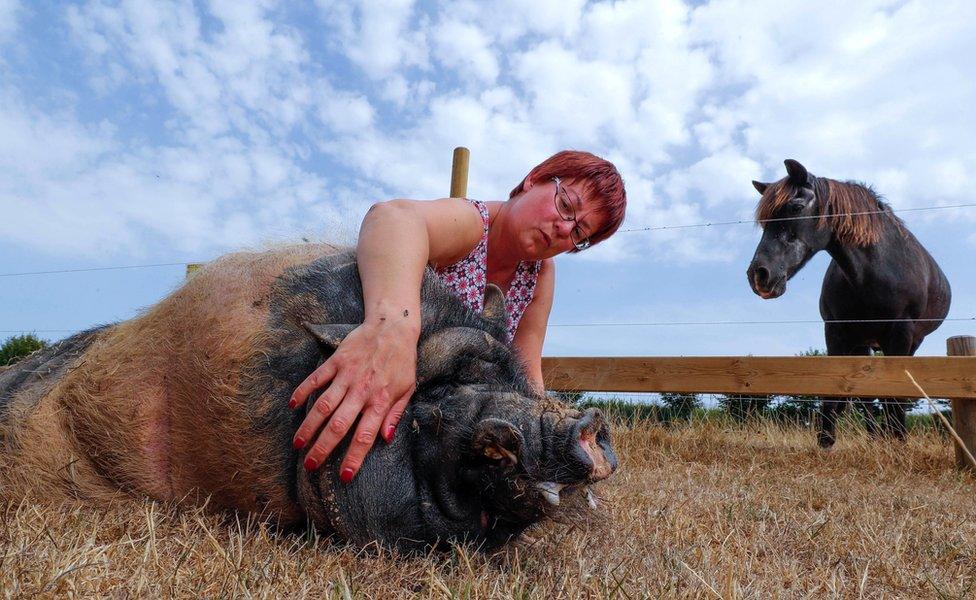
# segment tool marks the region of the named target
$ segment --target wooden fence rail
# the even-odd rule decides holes
[[[548,357],[543,359],[543,371],[547,389],[561,391],[664,392],[744,394],[780,394],[789,395],[891,397],[916,398],[920,395],[905,373],[907,368],[932,398],[976,399],[976,357],[961,356],[943,357],[849,357],[827,356],[805,357]]]
[[[543,359],[543,374],[547,389],[555,391],[658,392],[886,398],[918,398],[919,392],[906,373],[910,373],[931,398],[951,398],[954,427],[961,441],[971,452],[976,449],[976,337],[958,336],[947,340],[948,357],[855,357],[825,356],[803,357],[548,357]],[[972,468],[964,450],[957,447],[956,459],[960,468]]]

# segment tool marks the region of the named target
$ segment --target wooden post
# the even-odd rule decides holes
[[[458,147],[454,149],[453,156],[452,170],[450,192],[450,198],[463,198],[467,196],[467,184],[470,153],[468,149],[464,147]]]
[[[959,436],[971,453],[976,453],[976,401],[952,398],[951,407],[954,428]],[[947,339],[947,355],[952,356],[976,356],[976,336],[955,336]],[[973,469],[968,460],[963,450],[957,446],[955,452],[957,466],[961,469]]]

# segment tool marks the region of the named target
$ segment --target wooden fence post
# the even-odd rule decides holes
[[[467,184],[470,153],[468,149],[464,147],[458,147],[454,149],[453,156],[450,195],[451,198],[463,198],[467,196]]]
[[[953,425],[958,435],[972,453],[976,453],[976,400],[951,399],[951,409],[953,420]],[[955,336],[947,339],[947,356],[976,356],[976,336]],[[961,469],[973,469],[966,457],[965,452],[957,446],[955,452],[957,466]]]

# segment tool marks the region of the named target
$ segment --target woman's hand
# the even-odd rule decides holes
[[[352,331],[339,345],[335,353],[303,381],[291,396],[289,408],[301,407],[314,392],[328,386],[308,412],[292,441],[297,449],[311,445],[304,462],[305,469],[314,470],[321,466],[359,417],[358,425],[340,468],[340,481],[347,483],[352,480],[380,431],[388,444],[391,440],[397,424],[408,404],[416,386],[417,342],[419,335],[416,326],[407,321],[381,319],[373,323],[365,323]]]

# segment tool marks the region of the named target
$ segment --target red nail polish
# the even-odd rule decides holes
[[[346,467],[341,470],[339,478],[342,483],[346,484],[350,483],[353,479],[354,475],[353,469],[349,467]]]
[[[386,430],[384,434],[384,438],[387,443],[390,443],[393,439],[396,428],[396,425],[389,425]]]
[[[289,400],[288,405],[289,409],[294,409],[296,408],[298,403],[296,399],[293,398]]]
[[[300,437],[296,437],[293,441],[293,446],[294,448],[299,450],[305,447],[306,443],[306,441]]]
[[[310,457],[306,457],[304,463],[304,468],[309,471],[315,470],[318,466],[315,460]]]

